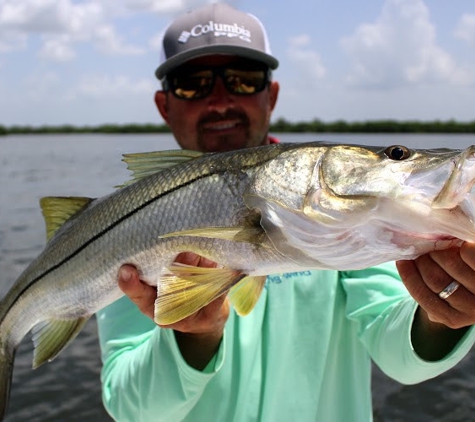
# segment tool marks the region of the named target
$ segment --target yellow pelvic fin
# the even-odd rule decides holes
[[[181,320],[193,314],[226,292],[240,280],[245,276],[241,271],[223,268],[209,268],[175,265],[169,268],[171,274],[163,276],[160,280],[157,292],[158,296],[155,303],[155,323],[162,325],[168,325]]]
[[[267,276],[248,276],[243,279],[231,289],[228,296],[232,304],[239,316],[244,316],[249,314],[255,306],[258,301],[263,289],[264,288]]]
[[[90,317],[85,317],[73,320],[51,320],[37,325],[33,330],[33,340],[35,348],[34,350],[33,367],[35,369],[44,363],[53,360],[77,335],[81,330]]]
[[[93,198],[81,197],[45,197],[40,199],[40,205],[45,220],[47,240],[49,240],[60,227],[73,216],[85,208],[88,204],[94,200]]]
[[[203,153],[198,151],[184,150],[170,150],[166,151],[161,151],[141,153],[123,154],[123,161],[127,163],[127,168],[133,173],[132,180],[126,182],[122,185],[117,187],[124,187],[150,175],[172,167],[178,164],[200,157]]]
[[[251,226],[249,227],[215,227],[199,228],[164,234],[159,238],[165,238],[181,236],[200,237],[218,239],[240,242],[259,244],[263,243],[263,242],[266,237],[265,233],[262,227],[258,226]]]

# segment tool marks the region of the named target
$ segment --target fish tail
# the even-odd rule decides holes
[[[11,381],[12,381],[13,368],[14,358],[14,354],[10,353],[2,347],[2,350],[0,350],[0,421],[4,419],[7,409],[9,401]]]

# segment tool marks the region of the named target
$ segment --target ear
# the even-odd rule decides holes
[[[269,88],[269,102],[270,110],[273,111],[277,102],[280,86],[278,82],[276,81],[271,81]]]
[[[166,92],[162,91],[157,91],[154,98],[156,106],[162,117],[165,121],[168,125],[169,123],[168,108],[167,100],[167,96]]]

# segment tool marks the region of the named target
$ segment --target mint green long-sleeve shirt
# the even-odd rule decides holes
[[[274,422],[294,420],[301,422],[367,422],[372,420],[371,389],[371,358],[388,375],[403,383],[415,383],[434,377],[455,365],[470,349],[475,339],[475,331],[470,329],[452,352],[441,361],[428,363],[418,357],[411,345],[410,334],[416,304],[406,291],[396,271],[393,263],[365,270],[348,272],[318,271],[268,276],[266,287],[255,309],[245,318],[231,312],[218,353],[203,372],[190,368],[180,354],[173,331],[157,327],[125,297],[101,311],[97,317],[104,364],[102,374],[104,404],[114,419],[123,422],[175,421],[198,422]]]

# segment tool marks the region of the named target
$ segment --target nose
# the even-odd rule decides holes
[[[225,85],[221,77],[217,76],[212,90],[207,99],[207,104],[209,108],[221,113],[227,110],[229,106],[233,101],[232,94],[230,94]]]

